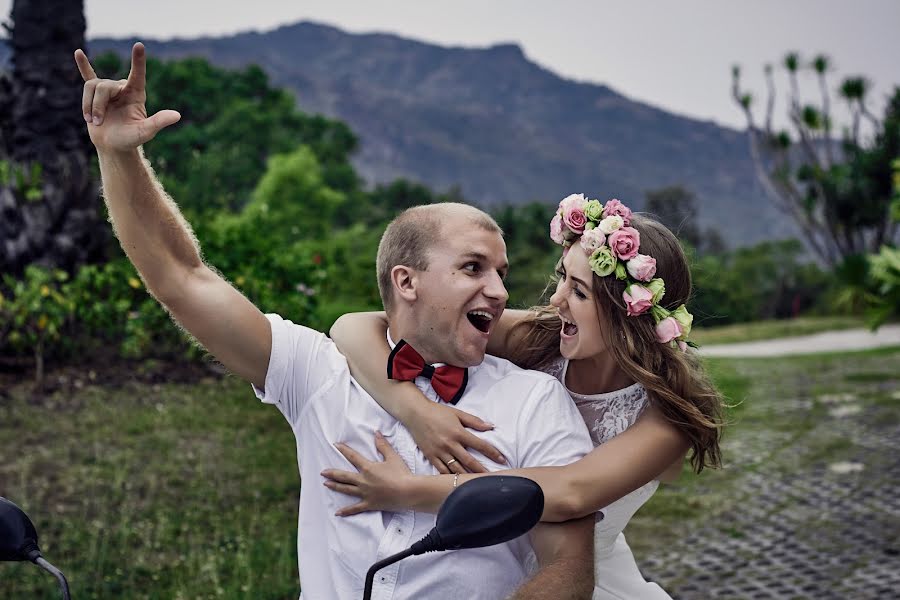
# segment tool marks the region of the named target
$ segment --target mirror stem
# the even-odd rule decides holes
[[[414,548],[410,548],[401,552],[386,558],[373,564],[368,571],[366,576],[364,592],[364,600],[370,600],[373,588],[374,577],[377,571],[386,566],[387,566],[414,554]]]
[[[70,595],[67,581],[63,573],[58,569],[42,557],[38,556],[33,562],[56,577],[59,582],[63,595],[64,600],[70,600]]]

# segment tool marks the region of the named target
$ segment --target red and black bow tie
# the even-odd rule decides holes
[[[448,365],[437,367],[425,362],[422,356],[411,346],[402,339],[396,344],[390,355],[387,366],[387,374],[389,379],[405,381],[412,381],[419,375],[430,379],[433,389],[443,401],[452,404],[456,404],[464,392],[468,376],[466,368]]]

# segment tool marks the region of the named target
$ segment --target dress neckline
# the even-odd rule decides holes
[[[568,388],[566,381],[566,376],[569,364],[569,359],[563,359],[564,361],[562,372],[560,379],[567,392],[576,400],[594,401],[607,400],[634,392],[642,388],[641,384],[638,382],[624,388],[607,392],[591,394],[583,394],[575,392]]]

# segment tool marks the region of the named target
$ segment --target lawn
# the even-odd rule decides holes
[[[65,384],[43,398],[32,395],[28,382],[12,386],[0,393],[0,446],[4,458],[0,467],[0,494],[20,504],[36,521],[45,555],[67,573],[75,600],[107,598],[206,598],[295,599],[298,593],[295,543],[298,482],[293,435],[280,413],[257,402],[246,385],[230,377],[211,376],[192,384],[129,382],[109,386],[70,370]],[[715,517],[739,503],[742,476],[763,467],[779,470],[800,469],[814,461],[839,460],[854,447],[839,431],[824,436],[816,425],[832,407],[825,396],[870,389],[860,402],[880,407],[883,419],[898,419],[897,374],[900,370],[900,348],[861,353],[771,360],[709,360],[714,377],[733,403],[725,446],[726,469],[695,475],[688,473],[675,486],[664,486],[628,527],[629,540],[639,558],[682,536],[687,528]],[[32,565],[0,564],[0,598],[58,598],[55,580]],[[802,447],[802,452],[780,452],[787,447]]]

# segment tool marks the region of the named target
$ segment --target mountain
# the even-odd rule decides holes
[[[467,199],[484,206],[540,200],[552,205],[569,193],[582,192],[602,200],[615,197],[638,209],[643,205],[645,190],[681,183],[696,193],[703,224],[716,226],[733,246],[793,233],[793,227],[774,210],[756,180],[744,133],[707,122],[676,115],[626,97],[607,86],[565,79],[529,60],[518,45],[505,44],[484,48],[441,47],[388,34],[351,34],[329,26],[302,22],[265,32],[247,32],[230,36],[160,41],[144,39],[149,55],[161,58],[202,56],[218,66],[237,68],[254,62],[265,69],[274,83],[294,91],[301,109],[342,119],[361,137],[361,147],[354,164],[369,182],[385,182],[401,176],[420,181],[441,191],[457,184]],[[88,47],[93,55],[110,49],[127,56],[133,39],[93,39]]]

